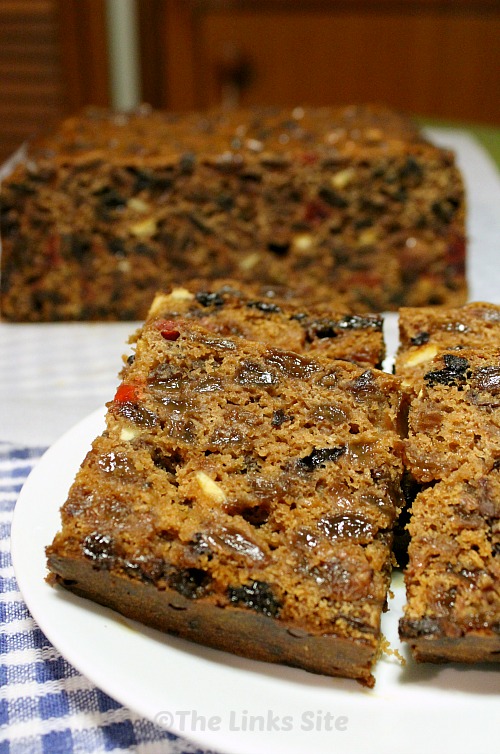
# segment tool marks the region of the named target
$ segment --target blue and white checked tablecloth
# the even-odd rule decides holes
[[[0,621],[1,625],[0,646],[0,754],[80,754],[107,752],[136,752],[140,754],[202,754],[199,749],[126,709],[97,688],[69,664],[50,643],[33,620],[17,587],[10,554],[10,525],[17,497],[26,478],[44,450],[38,447],[24,448],[0,441]]]

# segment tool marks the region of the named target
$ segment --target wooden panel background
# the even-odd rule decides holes
[[[55,3],[50,0],[4,0],[0,6],[0,159],[4,158],[18,147],[23,140],[52,119],[54,113],[61,112],[64,98],[61,74],[61,62],[59,54],[57,20],[55,12]]]
[[[105,6],[102,0],[0,0],[0,163],[16,150],[24,140],[46,129],[66,114],[88,103],[109,104],[108,69],[104,17]]]
[[[164,75],[159,97],[154,104],[180,109],[205,106],[238,99],[241,104],[329,104],[363,101],[380,101],[423,116],[453,118],[500,125],[500,3],[496,0],[360,0],[330,2],[326,0],[266,0],[165,0],[156,27],[163,36],[163,57],[156,70]],[[140,4],[143,13],[154,13],[155,0]]]

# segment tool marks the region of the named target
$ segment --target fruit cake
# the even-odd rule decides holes
[[[400,638],[408,643],[416,660],[431,662],[500,662],[500,456],[480,469],[474,466],[462,468],[419,493],[413,503],[410,525],[409,565],[406,570],[407,603],[403,617],[400,621]]]
[[[320,353],[332,359],[345,359],[360,364],[381,368],[385,353],[383,329],[383,320],[380,315],[367,314],[361,315],[333,311],[329,305],[314,303],[305,304],[292,297],[289,290],[282,292],[227,280],[210,283],[206,281],[191,281],[187,287],[176,287],[166,294],[158,296],[155,301],[155,310],[167,319],[187,317],[224,336],[240,336],[299,353]]]
[[[395,363],[395,372],[410,384],[411,380],[421,377],[429,370],[429,363],[440,352],[447,349],[459,351],[463,347],[477,348],[494,347],[500,344],[500,306],[484,302],[473,302],[457,308],[429,307],[402,307],[399,312],[399,338],[400,344]]]
[[[230,278],[303,289],[307,297],[330,298],[334,306],[357,312],[394,310],[401,306],[458,305],[466,301],[465,256],[465,203],[463,181],[452,153],[430,144],[406,118],[383,108],[367,107],[236,110],[185,114],[157,112],[144,107],[126,115],[93,109],[63,122],[57,132],[29,146],[26,160],[4,182],[1,193],[2,258],[1,309],[4,318],[16,321],[144,319],[155,292],[192,278]]]
[[[495,340],[487,323],[484,327],[484,347],[445,350],[429,361],[416,365],[418,374],[411,375],[415,394],[410,404],[408,418],[408,436],[405,442],[405,464],[419,487],[415,491],[408,528],[410,540],[405,578],[407,593],[406,613],[400,622],[400,638],[409,643],[416,660],[442,662],[453,660],[467,662],[500,660],[500,537],[500,476],[500,348],[489,345]],[[471,341],[480,346],[480,330],[476,328],[476,316],[455,318],[455,313],[441,313],[439,321],[471,325]],[[437,344],[465,333],[461,330],[437,329]],[[475,305],[480,311],[495,314],[495,308],[484,305]],[[404,365],[404,351],[400,354]]]
[[[194,317],[164,318],[161,296],[135,341],[134,351],[123,366],[120,385],[108,407],[105,429],[84,460],[62,509],[62,528],[47,550],[50,581],[153,627],[193,641],[255,659],[286,664],[322,674],[353,678],[370,687],[373,683],[372,667],[380,647],[380,622],[390,580],[392,528],[401,503],[402,445],[398,432],[401,399],[398,377],[371,368],[314,354],[299,354],[237,336],[223,335],[201,325]]]
[[[500,348],[479,350],[463,348],[459,351],[444,351],[427,364],[428,370],[417,383],[419,387],[417,396],[411,401],[408,418],[408,437],[405,442],[405,456],[408,470],[418,482],[427,484],[447,478],[451,473],[467,463],[481,466],[500,456],[500,360]]]
[[[448,350],[458,356],[463,348],[478,348],[493,347],[498,344],[500,336],[500,306],[491,303],[481,302],[473,302],[460,307],[451,308],[441,307],[402,307],[399,312],[399,347],[395,360],[395,371],[402,379],[402,384],[406,392],[420,393],[422,386],[422,377],[432,369],[431,362],[441,352]],[[406,526],[409,511],[405,510],[395,531],[395,540],[398,546],[396,556],[398,563],[403,566],[407,560],[407,547],[409,536]],[[406,474],[404,487],[409,506],[420,486],[410,474]],[[430,447],[432,439],[428,438],[427,443]]]

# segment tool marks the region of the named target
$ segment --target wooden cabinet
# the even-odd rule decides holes
[[[145,69],[154,67],[154,78],[144,76],[144,97],[156,105],[182,109],[220,104],[243,104],[314,105],[372,101],[386,103],[416,114],[500,124],[500,1],[492,0],[299,0],[141,0],[142,42]],[[151,49],[151,28],[160,36],[153,45],[154,65],[147,52]]]
[[[0,0],[0,164],[19,147],[24,140],[48,128],[65,115],[91,102],[105,105],[109,103],[108,73],[104,0]]]

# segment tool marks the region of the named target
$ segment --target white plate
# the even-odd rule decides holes
[[[79,465],[94,438],[103,428],[102,410],[84,420],[51,447],[28,478],[16,507],[12,531],[12,553],[19,586],[26,602],[39,626],[64,657],[100,688],[136,712],[201,745],[232,754],[303,754],[308,750],[320,754],[359,754],[365,752],[392,754],[441,754],[445,750],[460,754],[489,751],[498,733],[497,721],[500,674],[493,667],[417,666],[410,659],[404,667],[395,657],[382,658],[376,667],[376,689],[368,691],[353,681],[316,676],[303,671],[251,661],[189,643],[151,630],[62,590],[49,587],[44,580],[46,573],[44,549],[59,527],[59,510]],[[403,587],[398,573],[393,584],[394,596],[382,627],[391,644],[406,655],[397,638],[397,622],[403,600]]]

